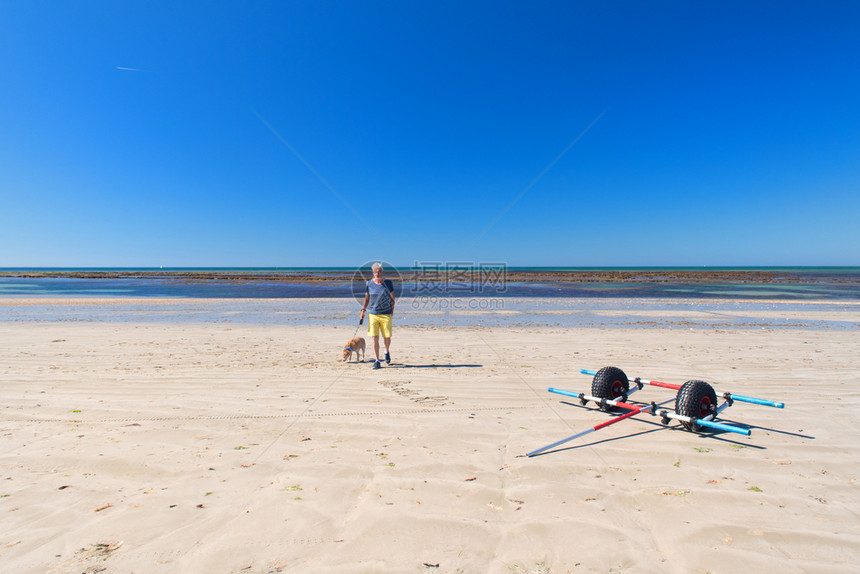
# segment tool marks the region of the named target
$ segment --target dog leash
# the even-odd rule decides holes
[[[359,328],[363,323],[363,319],[364,318],[360,319],[358,325],[357,325],[354,333],[351,339],[354,339],[357,334],[357,332]]]

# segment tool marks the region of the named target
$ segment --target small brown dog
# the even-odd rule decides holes
[[[363,362],[366,348],[366,343],[364,337],[357,337],[348,341],[343,350],[343,361],[349,361],[353,352],[356,354],[356,361],[359,361],[359,353],[361,356],[361,360]]]

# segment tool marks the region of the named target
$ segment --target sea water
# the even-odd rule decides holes
[[[480,293],[466,290],[442,292],[412,284],[406,286],[396,308],[398,326],[446,327],[451,326],[570,327],[752,328],[860,329],[856,318],[860,302],[860,268],[794,268],[790,272],[803,275],[804,283],[683,283],[670,281],[657,283],[559,283],[543,281],[505,283],[503,289]],[[24,305],[0,304],[0,322],[171,322],[246,323],[266,325],[355,325],[360,301],[349,282],[297,283],[279,280],[240,282],[221,280],[187,282],[181,277],[94,279],[0,277],[0,299],[12,304],[15,299],[36,299]],[[282,269],[245,269],[177,270],[170,272],[285,273]],[[110,301],[97,305],[57,302],[57,298],[81,299],[98,298]],[[346,272],[350,269],[290,269],[295,274]],[[162,298],[147,304],[147,298]],[[90,270],[70,269],[72,273]],[[95,271],[130,271],[109,269]]]
[[[347,298],[354,296],[355,286],[350,282],[324,281],[305,283],[288,280],[232,281],[230,276],[244,274],[310,275],[324,278],[333,274],[350,275],[354,268],[105,268],[83,269],[70,268],[8,269],[0,268],[0,273],[25,272],[52,272],[56,273],[95,272],[113,273],[168,272],[172,276],[86,279],[59,276],[33,278],[0,276],[0,297],[136,297],[203,298]],[[447,296],[582,298],[650,298],[786,300],[860,300],[860,267],[799,268],[779,267],[760,268],[706,268],[705,271],[761,271],[791,274],[801,281],[797,283],[772,283],[736,282],[688,283],[671,279],[664,282],[616,282],[586,283],[543,281],[506,282],[487,288],[468,284],[457,289],[445,288],[439,290],[438,285],[407,283],[400,286],[404,295],[416,297]],[[704,268],[588,268],[510,267],[508,272],[548,273],[621,271],[676,272],[702,271]],[[191,281],[181,275],[202,272],[216,274],[220,279]]]

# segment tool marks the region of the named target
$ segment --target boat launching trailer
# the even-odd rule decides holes
[[[679,421],[683,427],[692,432],[705,428],[749,436],[751,430],[733,425],[715,422],[717,415],[736,402],[742,402],[784,409],[784,403],[744,396],[726,392],[718,392],[707,382],[700,380],[690,380],[681,385],[639,378],[630,380],[621,369],[609,366],[596,371],[583,369],[579,373],[593,376],[591,394],[573,392],[549,387],[549,392],[575,398],[585,407],[591,401],[601,410],[609,413],[622,409],[628,412],[553,443],[527,453],[529,457],[537,455],[580,437],[642,413],[660,417],[663,424],[667,425],[673,420]],[[627,402],[631,394],[643,389],[646,385],[677,390],[676,397],[658,402],[632,404]],[[675,401],[674,411],[660,407]],[[718,404],[718,399],[723,399],[722,404]]]

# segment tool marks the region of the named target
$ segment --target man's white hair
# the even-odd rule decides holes
[[[379,262],[374,262],[372,266],[372,270],[375,271],[378,269],[382,268],[382,264]]]

